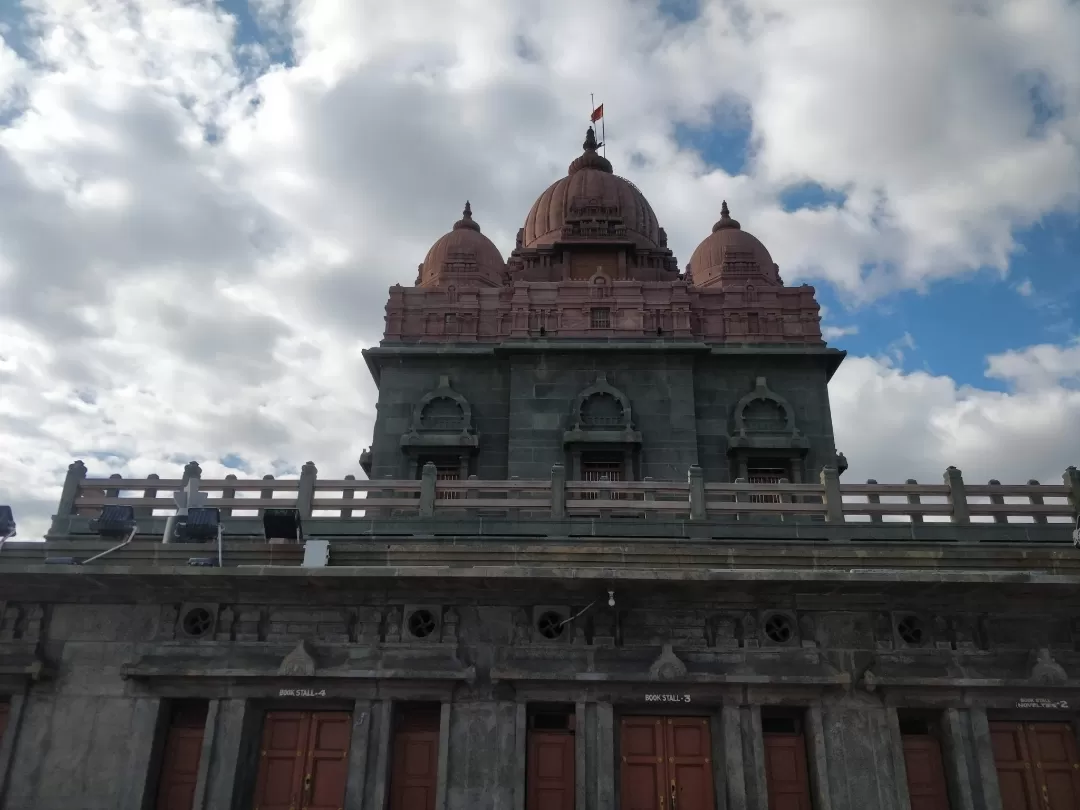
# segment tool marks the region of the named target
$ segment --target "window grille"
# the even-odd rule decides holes
[[[783,479],[790,479],[786,470],[782,468],[768,467],[756,467],[748,469],[748,479],[750,484],[778,484]],[[751,493],[750,503],[780,503],[782,499],[779,493]]]
[[[596,460],[588,461],[582,461],[582,480],[588,482],[592,481],[601,482],[618,482],[624,480],[624,466],[622,461],[600,461]],[[582,491],[581,496],[583,500],[596,500],[600,498],[600,491]],[[611,493],[612,499],[618,499],[627,493],[616,493]]]
[[[603,329],[610,328],[610,308],[592,308],[590,322],[591,328],[598,329]]]

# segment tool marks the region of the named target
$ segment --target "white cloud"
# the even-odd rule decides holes
[[[258,0],[259,19],[273,21],[275,49],[292,53],[294,66],[266,66],[254,47],[235,48],[236,20],[208,0],[23,0],[31,36],[0,42],[0,428],[0,491],[17,502],[27,532],[40,532],[71,458],[98,453],[95,470],[171,474],[194,457],[211,473],[225,472],[215,459],[238,453],[256,473],[313,459],[330,475],[348,472],[369,440],[375,393],[358,352],[379,339],[388,284],[411,283],[427,247],[455,220],[467,196],[485,232],[507,252],[530,204],[578,152],[590,91],[608,112],[608,155],[651,199],[683,263],[715,219],[724,196],[743,225],[766,240],[790,284],[816,274],[865,299],[987,263],[1005,268],[1015,227],[1075,201],[1080,187],[1080,7],[1061,0],[996,0],[975,18],[952,4],[813,2],[702,3],[701,19],[678,25],[646,2],[365,2]],[[1013,418],[1002,403],[1070,403],[1072,381],[1045,346],[991,360],[990,374],[1017,383],[1019,394],[960,391],[947,379],[905,375],[875,360],[849,360],[837,379],[837,422],[845,431],[877,423],[877,413],[843,411],[847,390],[879,390],[904,423],[927,423],[916,408],[937,408],[945,421]],[[699,125],[738,113],[754,122],[755,157],[739,177],[713,169],[674,141],[675,123]],[[784,213],[778,193],[803,180],[845,191],[846,205]],[[885,457],[870,428],[847,452],[854,465]],[[1038,130],[1027,101],[1036,84],[1057,112]],[[829,324],[834,339],[854,328]]]
[[[1032,281],[1026,278],[1014,287],[1019,294],[1024,297],[1031,297],[1034,293],[1034,287]]]

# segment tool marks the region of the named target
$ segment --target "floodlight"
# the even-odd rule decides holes
[[[60,557],[46,557],[44,561],[47,564],[60,564],[71,565],[78,564],[74,558],[69,556],[62,556]]]
[[[127,537],[132,534],[136,527],[134,508],[129,505],[108,505],[103,507],[100,516],[89,521],[89,528],[100,536],[108,538],[116,538]]]
[[[214,559],[209,557],[193,557],[188,559],[187,564],[188,566],[203,567],[215,567],[216,563]]]
[[[192,507],[187,510],[187,514],[178,516],[175,528],[175,541],[180,542],[203,542],[215,539],[218,534],[220,523],[220,510],[215,507]]]
[[[303,542],[303,533],[300,512],[294,508],[274,508],[264,510],[263,516],[264,538],[270,542],[284,540],[299,543]]]

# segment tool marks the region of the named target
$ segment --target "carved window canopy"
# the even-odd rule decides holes
[[[471,407],[467,400],[452,388],[448,376],[444,375],[439,378],[438,385],[422,397],[413,408],[410,430],[401,436],[400,443],[405,452],[417,452],[447,450],[476,450],[479,441],[473,427]]]
[[[796,426],[793,407],[782,397],[768,388],[766,377],[758,377],[754,390],[742,398],[735,407],[733,431],[728,441],[729,452],[741,450],[793,451],[803,454],[809,449],[809,442]]]
[[[641,433],[634,429],[631,405],[627,396],[609,383],[605,373],[600,373],[594,383],[576,396],[571,414],[570,429],[564,433],[564,446],[581,446],[586,445],[603,447],[624,446],[639,446],[642,441]]]

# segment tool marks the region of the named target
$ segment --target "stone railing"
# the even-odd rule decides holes
[[[93,517],[106,505],[131,505],[138,517],[166,516],[176,511],[172,493],[197,481],[197,489],[208,494],[207,505],[219,508],[224,518],[253,518],[269,508],[296,508],[304,518],[433,518],[485,514],[507,518],[558,520],[595,517],[639,518],[660,521],[730,522],[769,518],[802,522],[849,523],[1072,523],[1080,510],[1080,471],[1069,466],[1060,484],[1003,485],[994,480],[983,486],[965,483],[959,470],[950,466],[942,484],[920,484],[912,479],[903,484],[842,484],[836,469],[826,466],[814,484],[732,482],[706,484],[700,467],[690,467],[686,481],[585,482],[567,481],[564,467],[554,465],[550,479],[526,481],[437,480],[435,466],[427,464],[420,480],[319,479],[314,463],[305,464],[298,479],[239,479],[232,474],[223,479],[203,479],[198,464],[189,462],[181,479],[162,479],[152,475],[145,479],[89,478],[81,460],[70,465],[57,513],[58,523],[75,517]]]

